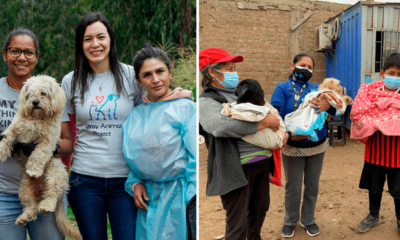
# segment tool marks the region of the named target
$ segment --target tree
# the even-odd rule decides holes
[[[115,33],[118,56],[121,62],[131,64],[133,57],[145,42],[176,44],[182,47],[190,47],[195,50],[195,27],[195,10],[196,4],[195,0],[59,0],[55,1],[47,0],[18,0],[10,1],[0,0],[0,26],[2,26],[0,33],[0,44],[3,46],[7,33],[15,28],[24,27],[33,31],[39,37],[40,53],[39,61],[32,75],[45,74],[55,77],[60,82],[63,76],[73,69],[74,59],[74,48],[75,28],[80,18],[89,12],[101,12],[107,17]],[[7,72],[5,62],[0,62],[0,77],[6,76]]]

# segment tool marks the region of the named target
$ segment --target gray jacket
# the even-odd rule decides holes
[[[257,133],[258,123],[241,121],[224,116],[221,113],[222,107],[221,102],[228,102],[226,98],[221,94],[217,88],[207,87],[200,96],[199,103],[199,110],[200,132],[206,139],[206,143],[208,150],[208,157],[207,170],[208,174],[207,181],[207,188],[206,192],[207,196],[212,196],[223,195],[233,190],[247,185],[247,180],[243,172],[238,149],[236,143],[237,139],[247,135]]]

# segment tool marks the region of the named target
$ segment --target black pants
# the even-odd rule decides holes
[[[392,168],[380,166],[372,164],[365,162],[360,181],[360,188],[369,190],[369,205],[370,215],[374,217],[379,217],[379,214],[382,196],[383,189],[386,179],[388,183],[389,192],[394,199],[395,207],[395,211],[397,220],[400,220],[400,169],[396,168]]]
[[[246,186],[236,189],[226,194],[221,196],[222,205],[226,211],[226,225],[225,240],[246,240],[246,236],[248,240],[256,240],[261,239],[260,233],[265,217],[270,205],[269,180],[269,162],[274,160],[271,158],[257,162],[243,165],[242,167],[248,182]]]

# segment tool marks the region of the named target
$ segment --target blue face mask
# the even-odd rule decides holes
[[[221,82],[218,78],[214,78],[219,81],[221,85],[228,89],[232,89],[237,87],[239,82],[239,77],[237,73],[238,72],[222,72],[218,70],[214,69],[217,71],[224,74],[224,81]]]
[[[400,77],[387,76],[385,75],[384,81],[384,85],[388,88],[393,89],[399,89],[400,87]]]

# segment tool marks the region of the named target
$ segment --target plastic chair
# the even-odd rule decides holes
[[[332,147],[334,142],[344,142],[344,146],[346,146],[346,141],[345,122],[345,115],[341,115],[337,116],[332,116],[330,121],[328,121],[329,131],[329,146]],[[335,125],[337,128],[337,140],[334,140],[334,129]],[[343,136],[342,134],[343,132]]]

